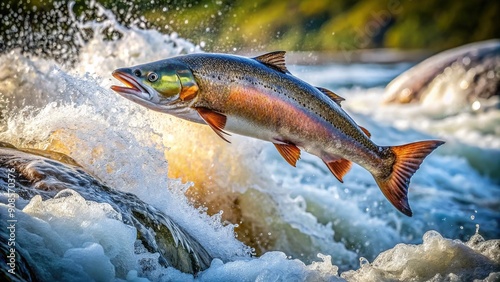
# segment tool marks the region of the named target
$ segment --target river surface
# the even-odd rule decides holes
[[[369,173],[355,164],[341,184],[333,177],[320,159],[304,153],[296,168],[289,166],[270,143],[239,136],[231,136],[231,145],[223,141],[206,126],[195,124],[152,111],[126,100],[109,89],[118,82],[110,75],[114,69],[193,52],[202,52],[201,48],[175,35],[166,35],[153,30],[124,27],[116,22],[110,12],[102,10],[108,20],[80,24],[95,31],[94,37],[80,45],[80,51],[75,63],[69,66],[48,58],[34,55],[28,56],[15,49],[0,55],[0,139],[17,147],[56,151],[68,155],[90,173],[114,189],[131,193],[168,215],[203,246],[215,258],[208,269],[195,276],[156,264],[143,265],[145,255],[134,250],[134,233],[128,226],[112,221],[102,205],[74,203],[70,217],[65,199],[38,201],[18,201],[17,206],[26,222],[45,222],[50,231],[39,235],[41,244],[31,247],[39,252],[50,252],[52,260],[40,262],[39,268],[69,272],[69,278],[79,279],[79,270],[95,280],[164,281],[337,281],[400,280],[467,281],[471,279],[500,280],[499,252],[500,224],[500,113],[496,108],[474,108],[458,93],[445,92],[419,104],[387,105],[383,103],[384,87],[396,76],[411,67],[411,63],[389,64],[335,64],[316,66],[289,66],[290,72],[311,84],[328,88],[347,100],[341,104],[357,123],[369,130],[375,143],[382,145],[396,145],[424,139],[441,139],[447,142],[427,158],[412,179],[409,198],[414,215],[410,218],[396,211],[383,196]],[[100,31],[111,28],[122,35],[112,40],[101,35]],[[74,229],[91,216],[91,228],[78,229],[86,235],[78,234]],[[114,234],[104,242],[92,239],[109,232]],[[115,272],[116,264],[125,265],[125,271]],[[60,256],[79,258],[58,262]],[[64,245],[66,250],[63,255],[55,251]],[[125,254],[121,260],[116,258],[116,253]],[[43,238],[56,235],[62,239]],[[89,264],[95,258],[99,263]]]

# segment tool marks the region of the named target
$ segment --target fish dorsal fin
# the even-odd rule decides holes
[[[200,107],[196,108],[201,118],[213,129],[216,134],[224,140],[229,143],[232,143],[227,139],[226,139],[224,135],[226,135],[230,136],[231,135],[223,130],[226,124],[227,118],[225,115],[215,112],[206,108]]]
[[[285,51],[276,51],[268,53],[255,57],[254,59],[274,69],[284,73],[290,74],[286,67],[285,60]]]
[[[358,126],[367,136],[368,137],[370,138],[371,137],[371,133],[365,128],[361,126],[358,125]]]
[[[294,167],[296,166],[296,163],[300,157],[300,150],[296,145],[292,144],[280,144],[274,143],[274,144],[278,151],[281,155],[288,163]]]
[[[340,103],[345,100],[344,98],[339,96],[330,90],[329,90],[325,88],[320,87],[316,87],[318,90],[325,94],[330,98],[337,104],[340,106],[342,105]]]

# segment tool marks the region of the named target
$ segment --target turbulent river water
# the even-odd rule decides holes
[[[194,276],[154,261],[155,253],[137,249],[135,229],[110,216],[109,207],[90,201],[82,202],[76,192],[69,197],[43,200],[36,198],[15,202],[20,222],[16,239],[29,253],[46,254],[45,260],[35,262],[40,271],[66,273],[63,279],[75,281],[89,278],[94,280],[167,281],[366,281],[395,280],[469,281],[473,279],[500,280],[500,111],[490,103],[498,103],[495,97],[483,103],[484,107],[473,107],[456,91],[445,91],[417,104],[389,105],[382,103],[385,85],[394,77],[409,68],[409,64],[377,65],[364,64],[313,66],[289,66],[290,72],[312,84],[330,88],[346,99],[342,106],[361,125],[367,128],[376,144],[393,145],[424,139],[438,138],[448,142],[427,158],[412,180],[409,196],[414,216],[409,218],[397,212],[384,197],[368,172],[355,165],[340,184],[317,157],[304,154],[295,169],[287,165],[271,144],[234,135],[231,144],[224,142],[207,127],[148,110],[117,95],[108,87],[117,83],[110,75],[114,69],[193,52],[201,52],[200,48],[177,36],[161,34],[155,30],[124,27],[117,23],[110,12],[102,10],[107,21],[81,23],[95,31],[94,36],[82,44],[76,62],[69,66],[35,55],[28,56],[15,49],[0,55],[0,141],[22,148],[59,152],[70,157],[88,172],[113,189],[130,193],[167,215],[187,233],[200,243],[214,259],[207,269]],[[6,225],[7,193],[2,193],[2,228]],[[111,28],[122,35],[112,40],[105,38],[100,31]]]

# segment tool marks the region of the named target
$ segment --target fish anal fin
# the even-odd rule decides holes
[[[346,173],[351,169],[352,163],[352,162],[346,159],[341,158],[336,160],[327,162],[328,161],[324,161],[326,165],[332,174],[342,183],[343,183],[343,178]]]
[[[196,108],[196,109],[202,119],[213,129],[216,134],[224,140],[229,143],[232,143],[227,139],[226,139],[224,135],[230,136],[231,135],[223,130],[226,124],[227,118],[225,115],[216,112],[202,107],[200,107]]]
[[[285,60],[285,51],[276,51],[268,53],[252,58],[272,68],[284,73],[290,74],[290,73],[286,67]]]
[[[383,177],[378,177],[374,175],[375,180],[383,193],[390,202],[395,207],[404,214],[411,217],[412,213],[407,196],[410,179],[423,161],[432,151],[444,143],[443,141],[435,140],[431,140],[429,141],[422,141],[399,146],[389,147],[395,157],[395,159],[390,170],[390,175]]]
[[[300,158],[300,150],[296,145],[292,144],[281,144],[273,143],[281,155],[288,163],[294,167],[295,167],[297,162]]]
[[[332,91],[325,88],[320,87],[316,87],[318,90],[325,94],[337,104],[340,106],[341,106],[341,102],[345,100],[344,98],[339,96]]]
[[[365,128],[361,126],[358,125],[359,128],[370,138],[371,137],[371,133]]]

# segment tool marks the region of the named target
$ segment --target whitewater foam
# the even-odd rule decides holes
[[[42,201],[40,196],[35,196],[23,209],[15,212],[17,221],[16,230],[17,247],[25,250],[29,255],[30,266],[36,268],[38,273],[43,276],[37,278],[43,281],[66,280],[77,281],[87,281],[92,280],[101,281],[110,280],[116,277],[125,277],[129,269],[135,269],[137,264],[134,252],[134,243],[136,239],[136,230],[116,219],[119,215],[109,205],[86,201],[76,193],[68,190],[60,192],[54,199]],[[0,203],[2,218],[8,218],[7,206]]]
[[[364,262],[359,270],[345,272],[341,276],[349,281],[389,281],[393,280],[406,281],[469,281],[486,278],[484,281],[495,281],[500,278],[498,254],[500,241],[496,240],[485,242],[480,235],[475,234],[467,244],[457,240],[444,239],[438,232],[428,230],[423,237],[423,243],[419,245],[398,244],[394,248],[380,254],[372,263]]]

